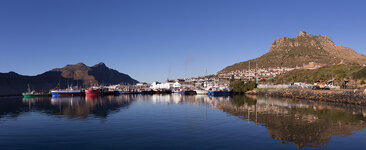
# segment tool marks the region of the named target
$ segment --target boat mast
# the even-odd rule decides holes
[[[31,92],[29,83],[27,84],[28,88],[28,90],[27,88],[28,92]]]

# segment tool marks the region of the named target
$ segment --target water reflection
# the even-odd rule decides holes
[[[216,106],[224,111],[232,115],[258,123],[266,127],[273,139],[278,140],[283,143],[292,142],[296,144],[298,148],[309,146],[310,147],[316,147],[328,144],[332,136],[343,135],[351,135],[352,131],[364,129],[366,124],[364,124],[366,111],[362,106],[346,105],[339,105],[328,103],[314,102],[301,100],[281,99],[262,97],[247,97],[235,96],[232,101],[221,102]]]
[[[254,122],[266,127],[270,134],[271,138],[285,144],[292,141],[298,148],[307,147],[320,147],[328,144],[332,136],[342,135],[351,135],[353,131],[364,129],[366,126],[366,110],[361,106],[342,104],[338,104],[300,100],[282,99],[266,97],[244,96],[222,97],[194,96],[170,95],[167,96],[157,95],[152,97],[153,103],[162,103],[171,104],[188,103],[198,105],[208,105],[220,109],[225,112],[243,119]]]
[[[32,112],[40,112],[51,116],[72,118],[85,119],[89,117],[106,118],[110,115],[129,108],[134,101],[146,101],[148,105],[162,104],[165,105],[179,105],[183,104],[190,105],[202,105],[220,110],[233,116],[256,123],[267,128],[271,138],[282,143],[286,143],[290,142],[296,144],[297,147],[315,147],[329,144],[331,136],[346,135],[351,135],[353,131],[364,129],[366,126],[365,122],[366,110],[361,106],[333,104],[334,103],[319,102],[300,100],[282,99],[266,97],[250,97],[244,96],[222,97],[212,97],[196,95],[196,96],[173,95],[130,95],[99,97],[86,97],[46,98],[42,97],[36,98],[25,98],[21,99],[17,98],[0,99],[0,119],[4,117],[16,117],[23,113]]]
[[[113,96],[109,97],[64,97],[60,97],[44,98],[40,97],[30,98],[23,98],[22,101],[24,103],[16,105],[19,108],[13,108],[13,112],[3,112],[3,109],[0,110],[1,114],[8,116],[10,114],[25,113],[23,112],[35,111],[40,112],[59,117],[63,117],[84,119],[90,116],[94,117],[105,118],[112,113],[118,112],[118,111],[129,106],[133,98],[131,96],[127,97],[123,96],[116,97]],[[8,103],[8,101],[0,101],[0,103]],[[2,104],[10,106],[12,104]],[[23,111],[16,111],[21,110]]]

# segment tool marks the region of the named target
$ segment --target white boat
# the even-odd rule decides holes
[[[207,95],[208,94],[208,90],[201,89],[197,89],[194,91],[198,94],[196,95]]]
[[[83,94],[83,92],[79,89],[74,87],[74,88],[72,87],[70,87],[66,89],[56,90],[51,90],[52,97],[53,96],[79,96]]]

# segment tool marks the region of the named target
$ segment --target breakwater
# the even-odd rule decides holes
[[[322,90],[300,89],[270,89],[263,88],[259,89],[255,89],[251,91],[247,92],[247,94],[252,95],[270,96],[277,97],[291,98],[300,99],[304,99],[322,101],[333,102],[338,103],[353,104],[362,105],[366,105],[366,94],[364,90]]]

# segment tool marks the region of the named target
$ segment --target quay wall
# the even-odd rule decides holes
[[[251,91],[249,91],[245,94],[254,95],[266,96],[279,97],[289,98],[300,99],[306,99],[310,100],[323,101],[339,103],[352,104],[362,105],[366,105],[366,90],[344,90],[340,89],[330,90],[322,90],[300,89],[280,89],[262,88],[258,88]]]

